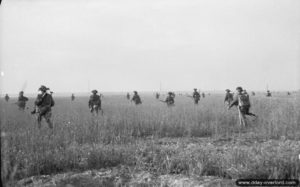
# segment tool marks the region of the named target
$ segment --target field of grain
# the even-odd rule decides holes
[[[299,97],[294,94],[290,97],[282,93],[269,99],[261,95],[251,96],[252,110],[259,118],[253,121],[248,116],[249,128],[240,128],[238,124],[237,108],[228,110],[223,103],[223,95],[213,94],[202,99],[197,107],[190,98],[178,95],[175,99],[175,106],[170,108],[155,99],[153,95],[141,95],[143,104],[139,106],[135,106],[122,95],[105,95],[103,102],[104,115],[92,116],[88,109],[88,97],[77,97],[73,103],[70,98],[54,97],[56,104],[53,109],[54,130],[50,130],[44,120],[41,129],[37,128],[35,116],[30,114],[30,110],[18,111],[13,98],[7,103],[1,100],[1,162],[2,179],[7,185],[14,184],[29,186],[34,184],[33,180],[21,183],[16,181],[34,176],[52,176],[64,173],[73,172],[82,173],[86,171],[98,172],[111,169],[112,173],[107,180],[96,181],[90,180],[81,181],[66,178],[62,179],[53,186],[68,184],[75,186],[80,183],[84,186],[109,186],[134,184],[156,186],[172,186],[171,181],[174,176],[186,177],[192,181],[200,180],[199,177],[209,177],[232,180],[243,178],[253,178],[300,179],[300,108]],[[147,173],[147,177],[142,180],[136,179],[141,172]],[[31,98],[27,105],[31,109],[35,98]],[[166,181],[163,177],[170,177]]]

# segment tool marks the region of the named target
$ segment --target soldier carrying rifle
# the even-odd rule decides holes
[[[205,98],[205,94],[206,93],[202,92],[202,98]]]
[[[72,92],[71,99],[71,101],[74,101],[75,100],[75,96]]]
[[[10,98],[7,93],[4,98],[6,102],[8,102]]]
[[[228,111],[232,106],[237,106],[239,113],[239,117],[240,125],[243,126],[247,126],[246,120],[245,116],[247,115],[257,117],[255,114],[249,112],[251,106],[249,96],[246,91],[244,93],[242,87],[237,87],[236,89],[238,93],[237,93],[235,98],[234,99],[230,104],[228,107]]]
[[[103,115],[103,111],[101,107],[101,96],[96,94],[99,92],[96,90],[92,90],[91,92],[93,93],[90,97],[88,104],[89,108],[91,113],[94,113],[95,112],[97,116],[100,109],[102,111],[102,115]]]
[[[51,107],[53,107],[55,103],[51,95],[52,94],[47,93],[47,89],[48,90],[50,89],[43,85],[38,89],[39,93],[35,101],[35,109],[30,113],[34,114],[38,113],[37,123],[38,121],[38,127],[41,128],[41,124],[42,118],[46,118],[45,119],[49,127],[50,128],[51,128],[52,130],[53,126],[51,119],[52,114],[51,109]]]
[[[157,100],[158,98],[159,100],[160,94],[158,92],[157,92],[155,96]]]
[[[200,93],[196,90],[198,89],[194,88],[194,92],[193,92],[192,96],[188,95],[186,96],[192,98],[194,100],[194,104],[198,104],[199,101],[201,96],[200,97]]]
[[[18,106],[20,111],[21,110],[25,110],[26,104],[26,103],[28,100],[28,98],[24,96],[24,92],[22,91],[20,92],[19,93],[18,102],[16,103]]]
[[[270,91],[268,89],[267,92],[266,96],[268,97],[272,97],[272,95]]]
[[[224,98],[224,103],[228,104],[227,105],[228,107],[233,100],[233,95],[229,89],[224,90],[226,91],[225,100]]]
[[[131,100],[132,103],[132,101],[137,105],[142,104],[142,102],[140,96],[139,96],[137,91],[134,91],[134,94]]]
[[[166,103],[168,107],[173,106],[174,106],[175,102],[175,98],[174,100],[175,96],[176,95],[172,92],[168,92],[168,95],[166,99],[164,100],[166,101],[161,100],[159,101]]]
[[[128,92],[126,96],[127,100],[130,100],[130,94]]]

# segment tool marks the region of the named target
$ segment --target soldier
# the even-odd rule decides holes
[[[266,96],[268,97],[272,97],[271,93],[268,89],[267,92]]]
[[[103,111],[101,107],[101,99],[100,95],[97,95],[98,91],[97,90],[93,90],[90,92],[94,93],[90,96],[89,103],[88,101],[89,108],[92,114],[93,113],[95,112],[97,116],[98,115],[98,111],[100,110],[102,111],[102,115],[103,115]]]
[[[253,90],[252,92],[252,96],[255,96],[255,92]]]
[[[229,89],[224,90],[226,91],[225,100],[224,98],[224,103],[226,103],[229,107],[230,104],[233,100],[233,95]]]
[[[137,91],[134,91],[134,94],[131,100],[132,102],[133,100],[136,105],[142,104],[142,102],[140,96],[139,96]]]
[[[157,100],[158,98],[159,100],[160,94],[158,92],[157,92],[155,96]]]
[[[291,95],[291,93],[289,92],[287,92],[287,95]]]
[[[24,96],[24,92],[22,90],[19,94],[18,100],[17,104],[19,108],[19,110],[25,110],[26,104],[26,103],[28,100],[28,98]]]
[[[71,99],[71,101],[74,101],[75,100],[75,96],[72,92]]]
[[[6,97],[4,97],[6,102],[8,102],[10,98],[7,93],[5,96]]]
[[[247,93],[243,92],[243,91],[242,87],[237,87],[236,89],[238,93],[237,94],[233,101],[232,101],[228,107],[228,111],[232,106],[236,106],[238,107],[239,115],[240,125],[245,126],[247,126],[245,115],[247,115],[257,117],[255,114],[249,112],[251,106],[249,96]]]
[[[175,98],[176,94],[175,96],[175,92],[170,92],[172,93],[172,97]]]
[[[168,107],[173,106],[174,106],[175,101],[174,98],[174,93],[172,92],[168,92],[168,95],[165,101],[161,100],[159,101],[166,103]]]
[[[198,104],[198,103],[200,99],[200,93],[196,90],[198,89],[194,88],[194,91],[192,96],[194,100],[194,104]]]
[[[38,124],[38,128],[41,128],[41,125],[42,117],[44,117],[50,129],[51,128],[52,130],[53,126],[51,119],[52,114],[51,109],[54,105],[55,104],[51,94],[46,93],[48,92],[46,91],[50,89],[43,85],[39,88],[39,93],[36,99],[35,104],[35,110],[31,112],[33,114],[38,113],[38,119],[37,117]]]
[[[130,99],[130,95],[131,94],[127,93],[126,97],[129,101]]]
[[[202,97],[205,98],[205,94],[206,93],[202,92]]]

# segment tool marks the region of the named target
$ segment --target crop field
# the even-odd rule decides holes
[[[182,178],[186,178],[184,185],[195,186],[208,178],[222,186],[220,181],[227,181],[227,186],[232,186],[234,180],[244,178],[267,179],[300,179],[300,108],[299,95],[294,94],[288,97],[285,93],[280,93],[271,98],[267,98],[262,95],[258,95],[250,97],[252,105],[251,111],[259,116],[255,121],[251,117],[247,117],[249,126],[244,128],[239,126],[237,109],[233,107],[228,111],[223,102],[224,98],[222,94],[213,94],[201,99],[199,105],[194,105],[192,99],[184,96],[176,95],[174,107],[168,107],[163,103],[156,100],[152,94],[145,95],[141,94],[143,105],[136,106],[125,98],[125,95],[105,95],[102,101],[104,115],[94,116],[88,110],[88,97],[77,97],[73,103],[69,97],[54,97],[55,105],[52,110],[52,117],[54,124],[53,130],[49,129],[44,120],[41,129],[37,128],[36,116],[30,114],[35,99],[31,97],[27,105],[30,109],[21,112],[13,103],[17,100],[13,97],[8,103],[1,99],[1,149],[2,181],[9,186],[37,186],[48,183],[53,182],[53,178],[72,173],[83,174],[78,178],[62,177],[51,185],[54,186],[129,186],[179,186],[183,184]],[[86,171],[91,171],[91,176],[98,176],[99,172],[106,173],[105,177],[93,177],[88,180],[84,178]],[[42,180],[41,175],[50,180]]]

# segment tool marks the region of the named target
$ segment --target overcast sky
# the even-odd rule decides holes
[[[49,87],[55,92],[86,92],[94,88],[103,91],[123,91],[142,90],[154,91],[159,90],[161,81],[163,91],[174,90],[191,90],[195,87],[204,90],[223,90],[227,88],[233,89],[237,86],[242,86],[249,90],[265,90],[268,84],[270,90],[294,90],[300,88],[300,0],[151,0],[43,0],[3,0],[0,9],[0,53],[1,93],[14,93],[23,89],[27,92],[36,92],[39,86],[43,84]]]

